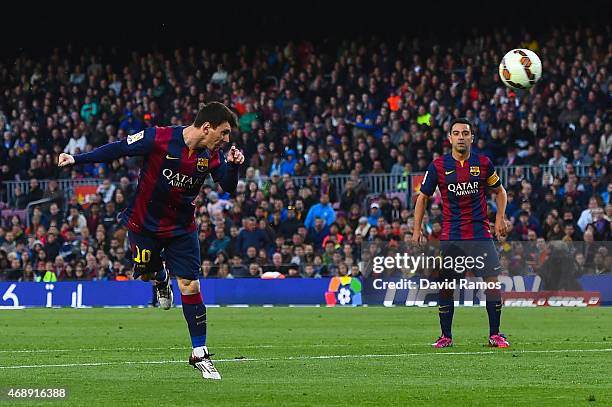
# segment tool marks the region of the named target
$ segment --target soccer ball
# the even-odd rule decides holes
[[[499,66],[499,74],[502,81],[506,86],[514,90],[525,90],[530,88],[540,79],[542,71],[542,65],[540,59],[534,52],[527,49],[513,49],[504,56]]]

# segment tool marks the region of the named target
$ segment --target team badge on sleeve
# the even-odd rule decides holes
[[[135,142],[139,141],[139,140],[143,139],[144,135],[144,130],[132,135],[128,135],[127,140],[127,144],[130,145]]]
[[[196,165],[196,169],[201,172],[205,172],[208,168],[208,164],[209,160],[206,158],[198,158],[197,164]]]
[[[478,166],[470,166],[470,175],[475,176],[479,176],[480,174],[480,167]]]

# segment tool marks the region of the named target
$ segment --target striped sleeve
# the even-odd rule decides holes
[[[436,168],[433,161],[432,161],[429,166],[423,178],[420,188],[420,192],[425,195],[429,196],[433,195],[438,183],[437,181],[438,177]]]
[[[128,136],[124,139],[98,147],[90,152],[73,156],[76,164],[86,163],[109,162],[124,156],[140,156],[147,155],[152,149],[154,145],[156,132],[154,128],[149,128],[140,132]]]

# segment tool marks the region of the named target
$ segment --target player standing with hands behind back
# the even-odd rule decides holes
[[[143,156],[144,160],[139,177],[137,191],[133,199],[120,216],[120,223],[128,228],[128,240],[133,253],[134,279],[140,278],[144,281],[154,280],[160,306],[165,309],[170,309],[173,300],[169,272],[175,276],[181,293],[184,316],[187,322],[193,348],[189,363],[202,372],[203,377],[209,379],[221,379],[220,375],[212,363],[206,344],[206,308],[203,304],[198,277],[200,270],[200,250],[193,203],[208,175],[226,192],[233,193],[237,186],[239,166],[244,162],[244,155],[233,145],[225,158],[221,145],[228,142],[232,128],[237,128],[237,118],[229,108],[219,102],[211,102],[200,109],[192,125],[148,128],[125,139],[104,145],[88,153],[73,156],[63,153],[59,157],[59,167],[75,164],[111,161],[123,156]],[[166,263],[168,270],[163,267],[162,259]]]
[[[461,256],[484,257],[484,269],[475,269],[475,274],[484,278],[486,282],[496,282],[501,268],[498,255],[493,242],[487,215],[486,189],[496,192],[497,211],[495,225],[495,233],[498,237],[507,235],[508,222],[505,218],[507,199],[506,192],[489,158],[483,155],[471,153],[471,145],[474,140],[472,125],[467,119],[455,119],[451,124],[448,137],[452,148],[451,152],[434,160],[429,166],[422,183],[415,207],[415,222],[413,234],[413,242],[420,242],[423,238],[421,230],[423,217],[429,198],[438,186],[441,193],[443,214],[440,246],[443,258]],[[504,348],[510,346],[505,336],[499,332],[502,305],[500,289],[489,289],[485,291],[490,331],[489,336],[489,346]],[[454,311],[453,289],[440,289],[439,298],[439,315],[442,334],[433,345],[436,349],[453,345],[451,328]],[[448,282],[458,277],[454,270],[443,269],[440,275],[441,282]]]

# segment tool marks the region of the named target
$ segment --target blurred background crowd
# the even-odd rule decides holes
[[[231,139],[246,155],[236,196],[230,197],[210,185],[204,187],[196,205],[204,277],[234,278],[270,275],[312,278],[337,275],[359,275],[364,270],[361,246],[365,243],[409,240],[413,232],[411,189],[405,184],[388,191],[373,190],[365,178],[369,174],[407,177],[424,171],[431,160],[450,150],[446,138],[452,118],[467,117],[474,125],[476,139],[472,150],[490,157],[501,173],[508,192],[507,217],[514,223],[507,242],[578,241],[595,250],[577,252],[572,261],[582,262],[581,273],[610,273],[612,257],[604,243],[610,240],[612,213],[609,163],[612,144],[610,113],[612,45],[608,26],[562,29],[552,26],[536,36],[527,31],[511,32],[504,28],[437,42],[421,37],[400,37],[393,41],[331,41],[321,45],[305,40],[263,44],[259,47],[242,46],[223,52],[192,47],[131,51],[115,47],[87,49],[70,45],[49,50],[42,59],[23,54],[0,63],[0,168],[2,219],[0,230],[0,280],[47,281],[84,279],[113,280],[130,279],[130,255],[125,232],[115,218],[134,195],[140,158],[122,158],[111,163],[90,164],[61,169],[55,166],[59,152],[83,153],[151,126],[191,124],[201,103],[219,100],[232,108],[239,116],[239,128]],[[516,93],[502,86],[496,69],[504,53],[518,46],[536,51],[543,63],[543,77],[531,91]],[[66,180],[99,179],[96,196],[87,204],[63,188]],[[441,206],[439,195],[430,202],[423,231],[433,242],[440,236]],[[491,196],[488,213],[493,221],[496,201]],[[516,274],[535,272],[522,267]],[[27,204],[43,199],[40,205]]]

